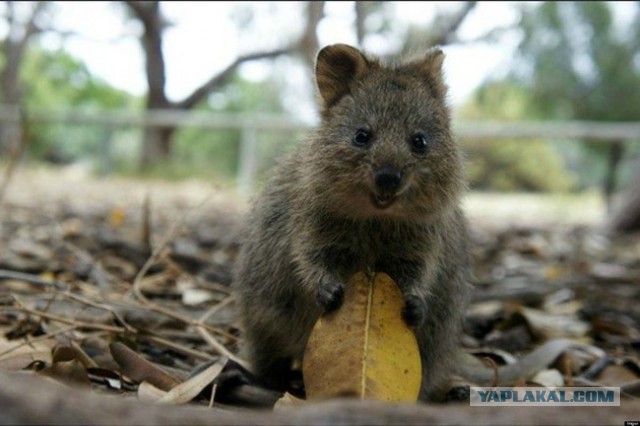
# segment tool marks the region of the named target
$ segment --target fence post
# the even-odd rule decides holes
[[[612,139],[608,148],[606,169],[602,187],[603,194],[606,206],[607,214],[611,214],[613,209],[612,204],[613,196],[617,189],[617,178],[619,165],[623,158],[625,149],[624,141],[616,139]]]
[[[99,176],[103,177],[109,175],[113,172],[113,160],[112,151],[113,135],[115,130],[113,126],[107,126],[103,137],[100,142],[100,155]]]
[[[258,133],[256,127],[246,127],[241,130],[239,159],[237,181],[237,190],[240,196],[246,197],[250,195],[257,170],[257,166],[258,160],[257,156],[258,140]]]

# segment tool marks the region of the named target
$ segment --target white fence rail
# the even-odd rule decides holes
[[[20,122],[25,116],[31,123],[61,123],[79,125],[94,125],[114,128],[175,126],[180,127],[195,127],[207,129],[244,129],[294,131],[304,130],[312,127],[314,123],[305,123],[281,116],[215,113],[211,112],[167,110],[157,110],[146,112],[107,111],[47,110],[30,110],[23,113],[18,109],[0,105],[0,122]],[[539,138],[546,139],[554,138],[608,140],[640,140],[640,122],[616,122],[572,121],[558,122],[548,121],[528,122],[454,121],[454,130],[459,137],[481,139],[496,139],[500,138],[521,139]]]
[[[91,125],[106,128],[111,135],[117,129],[173,126],[180,127],[195,127],[205,129],[236,129],[241,131],[241,141],[238,180],[239,190],[245,193],[249,190],[257,168],[256,147],[259,142],[260,131],[270,131],[290,133],[305,131],[313,127],[314,123],[305,123],[282,116],[230,114],[196,111],[157,110],[145,112],[113,111],[48,110],[34,109],[24,111],[12,106],[0,105],[0,125],[18,124],[27,119],[29,124],[52,123],[75,125]],[[631,141],[640,142],[640,122],[604,122],[582,121],[560,122],[490,122],[454,121],[453,128],[457,137],[488,140],[495,139],[575,139],[617,143]]]

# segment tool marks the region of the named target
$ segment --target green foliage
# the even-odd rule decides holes
[[[629,27],[618,25],[609,2],[543,2],[520,5],[521,17],[519,26],[521,37],[512,72],[503,80],[490,83],[480,90],[464,113],[471,118],[489,118],[537,120],[639,121],[640,117],[637,101],[640,97],[640,7],[631,5],[626,10],[634,10],[624,18]],[[531,189],[532,181],[540,189],[586,188],[600,185],[604,177],[608,183],[614,182],[616,175],[624,177],[629,174],[629,170],[616,171],[609,157],[614,152],[609,144],[593,141],[557,141],[558,145],[522,142],[518,145],[505,142],[485,143],[470,141],[468,148],[470,155],[478,155],[483,160],[470,165],[471,182],[480,187],[511,187],[520,186]],[[566,166],[572,171],[560,173]]]
[[[58,111],[67,109],[82,110],[99,110],[125,108],[135,104],[136,100],[130,95],[114,88],[90,73],[84,63],[61,50],[51,51],[40,49],[32,49],[27,52],[21,71],[21,77],[24,95],[24,104],[27,109],[54,110]],[[99,154],[100,145],[108,136],[106,130],[98,127],[60,124],[39,124],[29,127],[30,146],[29,153],[33,158],[64,162],[85,157],[94,157]]]
[[[22,83],[25,88],[25,102],[27,107],[44,108],[48,109],[70,107],[87,110],[93,109],[98,110],[107,109],[124,108],[132,104],[132,97],[125,92],[115,89],[97,77],[91,74],[84,63],[63,50],[52,51],[39,49],[31,49],[27,55],[22,70]]]
[[[502,140],[498,141],[469,141],[465,146],[468,159],[467,173],[472,188],[481,190],[549,192],[566,191],[575,188],[575,179],[565,168],[562,158],[553,145],[546,141],[536,140]]]
[[[575,177],[567,170],[562,157],[555,144],[541,140],[499,140],[493,141],[465,139],[462,143],[468,161],[467,174],[472,188],[483,190],[512,191],[565,191],[573,189],[576,183]],[[472,99],[461,112],[463,117],[471,120],[498,119],[502,121],[519,121],[529,116],[528,93],[516,83],[508,81],[486,85],[478,90]]]
[[[174,140],[174,163],[187,164],[190,169],[199,173],[209,173],[219,179],[229,180],[235,177],[240,156],[240,145],[243,134],[238,130],[233,129],[223,130],[210,130],[195,128],[183,128],[178,131]],[[271,81],[254,82],[243,79],[237,74],[232,81],[220,90],[211,94],[207,103],[199,107],[199,110],[214,111],[225,113],[244,113],[249,115],[272,114],[282,113],[283,109],[279,95],[279,88]],[[285,149],[290,142],[275,134],[261,132],[258,136],[258,154],[261,170],[269,166],[272,161],[272,155],[277,155],[277,149]]]
[[[616,4],[625,9],[624,24],[617,22],[609,2],[544,2],[538,4],[522,6],[521,25],[522,37],[518,52],[518,64],[511,76],[528,89],[532,116],[541,119],[610,121],[640,121],[640,110],[637,106],[640,93],[640,3]],[[579,169],[582,185],[593,185],[595,175],[612,185],[618,175],[624,179],[631,174],[629,170],[617,171],[615,165],[615,147],[610,144],[592,141],[580,145],[586,167]],[[569,146],[566,155],[575,155],[575,149]],[[627,152],[638,149],[627,144]]]
[[[518,50],[520,54],[520,64],[513,76],[531,90],[531,102],[540,118],[555,118],[610,121],[640,121],[640,111],[637,107],[637,101],[640,97],[640,39],[637,28],[640,24],[640,7],[636,7],[630,31],[615,26],[610,6],[605,2],[545,2],[532,8],[525,6],[522,12],[521,26],[523,37]]]

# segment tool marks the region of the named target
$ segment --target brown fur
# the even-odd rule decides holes
[[[235,279],[245,331],[246,353],[257,375],[273,385],[284,386],[291,360],[301,358],[311,329],[324,310],[334,309],[341,303],[343,285],[357,271],[378,271],[387,273],[400,285],[406,299],[405,320],[415,327],[423,363],[423,382],[421,399],[428,399],[446,379],[456,352],[456,343],[469,288],[468,284],[469,262],[466,245],[466,223],[459,207],[459,199],[465,187],[459,150],[452,136],[442,72],[443,53],[437,49],[430,50],[421,58],[399,64],[385,64],[347,45],[332,45],[321,50],[317,59],[316,78],[322,101],[322,121],[314,135],[280,164],[253,205],[247,219]],[[375,177],[388,168],[401,174],[402,180],[394,190],[391,204],[382,207],[374,201],[382,193]],[[425,134],[429,146],[425,153],[413,152],[409,141],[417,131]],[[363,127],[372,134],[370,145],[364,148],[352,144],[355,133]]]

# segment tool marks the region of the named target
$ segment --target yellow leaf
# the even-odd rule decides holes
[[[314,400],[345,396],[386,401],[417,401],[422,379],[420,354],[415,335],[402,318],[401,312],[404,305],[404,298],[396,283],[387,274],[377,273],[371,280],[363,273],[356,273],[345,287],[344,303],[340,309],[320,318],[315,325],[308,342],[303,359],[303,375],[307,399]]]
[[[544,274],[544,278],[551,281],[556,281],[565,276],[567,271],[563,266],[554,264],[555,265],[550,265],[544,268],[543,272]]]
[[[44,280],[52,282],[54,282],[56,279],[55,273],[51,271],[47,271],[39,274],[39,277]]]
[[[111,227],[116,229],[120,228],[125,218],[126,214],[123,208],[118,207],[114,207],[109,213],[108,221]]]

